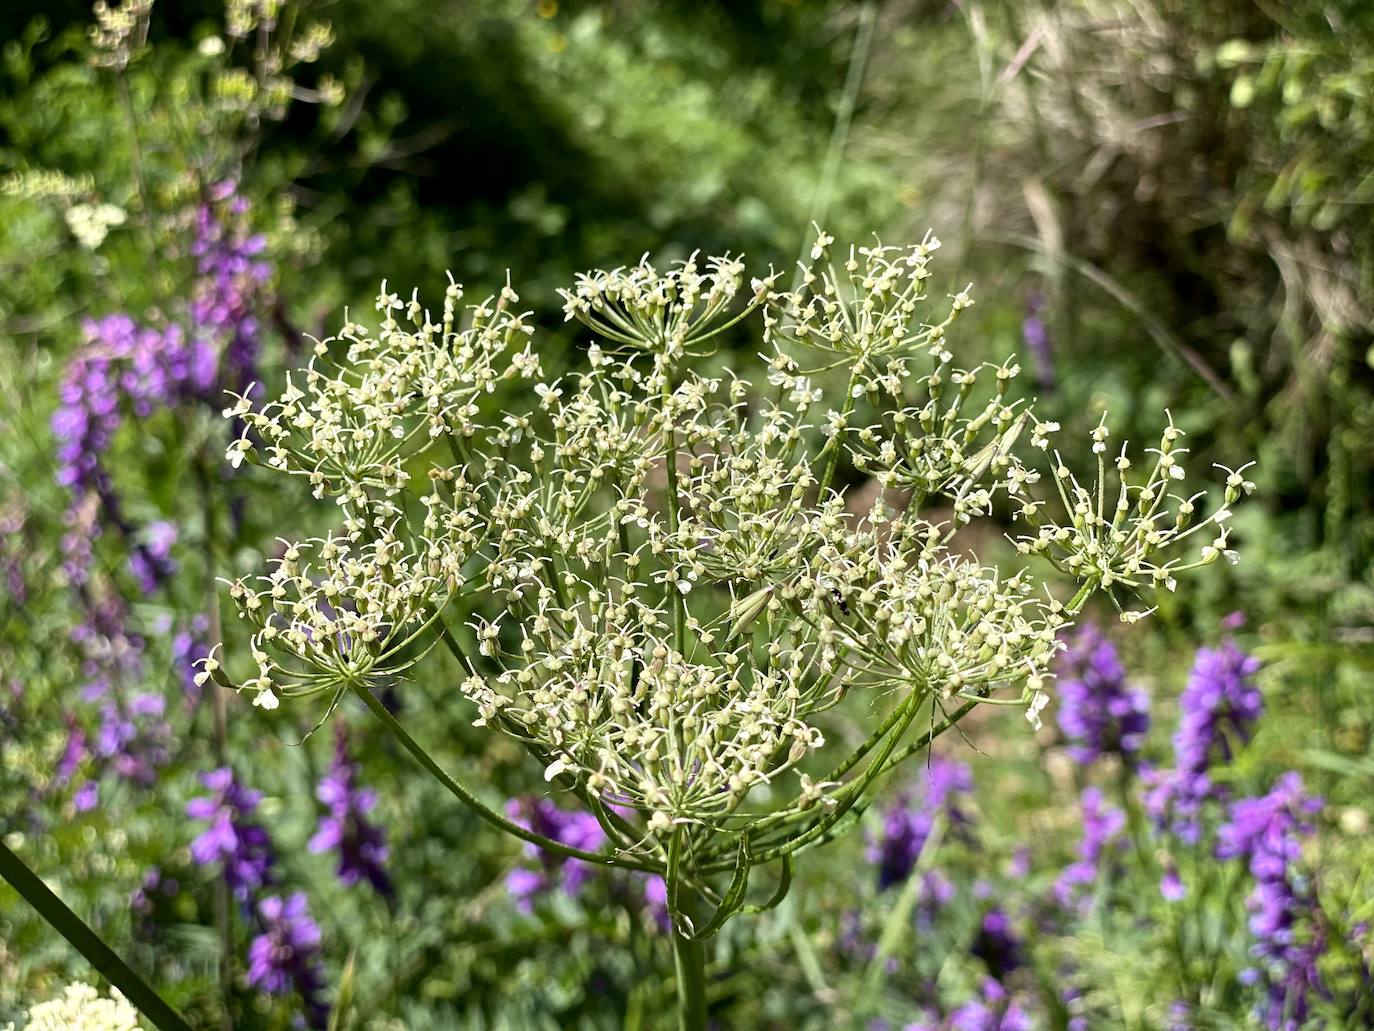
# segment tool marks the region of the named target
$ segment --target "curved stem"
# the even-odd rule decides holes
[[[614,865],[646,872],[660,873],[660,865],[633,858],[595,853],[569,846],[531,831],[485,805],[470,791],[454,779],[405,729],[365,685],[354,681],[348,686],[368,707],[377,718],[407,751],[456,798],[485,821],[512,835],[552,853],[604,866]]]

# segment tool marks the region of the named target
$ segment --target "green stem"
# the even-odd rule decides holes
[[[485,821],[521,839],[552,853],[604,866],[615,865],[637,870],[656,873],[661,871],[660,866],[633,857],[611,856],[574,848],[530,831],[485,805],[471,792],[457,781],[414,739],[365,685],[355,681],[348,686],[368,707],[376,717],[408,752],[455,797]]]
[[[840,428],[828,441],[825,450],[829,451],[827,462],[821,479],[817,496],[820,502],[824,503],[825,497],[836,472],[843,434],[847,431],[847,423],[855,407],[854,391],[859,379],[859,366],[855,366],[849,379],[842,416],[845,426]]]
[[[679,1031],[704,1031],[707,1025],[705,981],[705,940],[688,938],[675,926],[672,933],[679,1006]],[[690,908],[691,904],[685,897],[680,903]]]
[[[677,445],[675,429],[670,420],[671,387],[665,370],[662,395],[665,421],[667,493],[666,501],[670,536],[675,538],[679,523],[678,478],[677,467]],[[683,596],[675,582],[666,582],[665,586],[671,613],[675,649],[679,655],[685,654],[685,604]]]
[[[0,840],[0,875],[56,930],[75,948],[160,1031],[192,1031],[185,1020],[166,1002],[85,923],[51,891],[21,859]]]

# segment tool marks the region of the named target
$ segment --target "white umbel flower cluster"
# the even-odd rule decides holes
[[[9,1023],[5,1031],[139,1031],[142,1026],[137,1012],[117,990],[112,990],[109,997],[102,996],[95,987],[84,983],[76,983],[67,986],[59,997],[32,1006],[18,1025]]]
[[[1227,554],[1228,507],[1254,485],[1228,470],[1223,504],[1172,492],[1184,470],[1172,422],[1137,480],[1126,446],[1109,462],[1106,422],[1092,434],[1098,480],[1084,487],[1049,443],[1056,430],[1014,394],[1015,364],[959,366],[946,332],[972,300],[961,290],[931,319],[926,292],[936,242],[851,249],[838,269],[822,232],[792,291],[778,292],[776,272],[750,282],[735,256],[587,273],[564,293],[566,315],[594,331],[583,368],[553,381],[542,375],[530,321],[510,287],[460,313],[462,289],[451,283],[436,321],[418,300],[382,292],[376,331],[348,322],[277,399],[257,410],[244,398],[228,409],[246,428],[228,453],[296,476],[339,507],[338,532],[285,547],[271,571],[230,591],[251,633],[256,675],[239,683],[263,704],[323,693],[332,702],[407,674],[440,640],[465,666],[460,691],[475,706],[477,723],[520,742],[554,781],[596,812],[619,855],[710,895],[701,878],[783,857],[824,838],[900,756],[903,736],[952,724],[975,703],[1020,704],[1037,723],[1058,634],[1094,591],[1174,587],[1176,575]],[[700,372],[692,362],[715,336],[753,312],[761,313],[767,383]],[[973,557],[961,530],[997,511],[1029,527],[1014,543],[1050,576],[1002,572]],[[824,714],[855,692],[864,692],[877,729],[859,749],[828,758]],[[840,456],[879,487],[860,505],[853,489],[832,489]],[[1195,558],[1162,552],[1211,527],[1215,535]],[[824,385],[835,368],[848,372],[849,388],[828,408]],[[1050,587],[1067,579],[1075,593],[1065,604]],[[204,673],[232,682],[214,658]]]

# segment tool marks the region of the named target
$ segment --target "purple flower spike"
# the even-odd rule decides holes
[[[1057,663],[1060,703],[1058,717],[1059,726],[1070,743],[1069,753],[1078,763],[1089,764],[1105,754],[1115,754],[1132,762],[1142,746],[1150,725],[1148,695],[1127,684],[1125,671],[1111,642],[1097,627],[1087,624],[1073,635]]]
[[[261,793],[246,788],[237,782],[232,769],[224,767],[200,774],[200,780],[211,795],[194,799],[187,805],[186,812],[191,818],[207,822],[210,826],[191,843],[192,858],[200,866],[220,865],[226,880],[235,897],[246,903],[253,892],[269,883],[273,858],[270,839],[266,829],[249,819],[261,800]]]
[[[312,1028],[328,1027],[329,1007],[324,999],[325,979],[320,956],[321,931],[309,914],[306,896],[298,891],[284,900],[276,895],[263,899],[257,911],[264,930],[249,943],[247,983],[271,995],[286,995],[294,992],[300,996],[307,1025]]]
[[[1327,994],[1316,965],[1326,946],[1322,924],[1309,920],[1317,908],[1313,886],[1300,868],[1302,839],[1313,832],[1310,817],[1321,809],[1322,799],[1305,794],[1300,776],[1292,771],[1281,776],[1272,791],[1265,796],[1239,800],[1231,805],[1228,820],[1218,831],[1217,857],[1244,860],[1256,883],[1246,903],[1251,913],[1249,927],[1256,940],[1252,952],[1258,963],[1248,974],[1251,981],[1264,984],[1268,992],[1259,1013],[1268,1028],[1283,1031],[1300,1028],[1309,1016],[1312,997]]]
[[[394,888],[384,868],[389,853],[384,831],[366,818],[376,805],[375,791],[357,786],[358,766],[348,757],[345,733],[340,725],[336,731],[335,755],[329,771],[317,786],[317,798],[328,808],[309,844],[309,850],[315,853],[338,851],[338,875],[343,883],[351,886],[364,879],[383,896],[393,895]]]
[[[1224,791],[1214,783],[1208,772],[1215,764],[1231,760],[1236,746],[1248,740],[1263,707],[1262,698],[1252,679],[1260,664],[1229,641],[1217,649],[1200,649],[1180,700],[1181,718],[1174,736],[1175,769],[1147,774],[1145,804],[1158,826],[1167,827],[1188,843],[1195,843],[1200,836],[1202,807],[1208,799],[1224,798]]]
[[[1054,887],[1055,898],[1064,907],[1086,908],[1091,887],[1100,877],[1103,862],[1111,860],[1125,844],[1122,834],[1125,824],[1125,815],[1119,810],[1105,805],[1101,789],[1089,786],[1081,795],[1083,835],[1079,849],[1079,858],[1061,873]]]
[[[934,757],[925,773],[918,776],[913,787],[900,793],[885,813],[881,836],[869,838],[867,858],[878,867],[878,887],[880,891],[905,882],[914,868],[937,817],[943,814],[953,832],[961,830],[972,822],[960,803],[972,790],[972,780],[968,765]]]
[[[1010,918],[1001,907],[995,906],[985,914],[971,949],[972,954],[986,964],[992,976],[999,981],[1003,981],[1024,963],[1021,940],[1012,929]]]
[[[945,1020],[917,1022],[906,1024],[902,1031],[1031,1031],[1034,1025],[1029,1014],[1016,999],[1010,996],[1005,987],[992,977],[983,982],[979,995],[954,1009]]]
[[[551,801],[543,798],[526,798],[511,801],[506,808],[510,818],[523,827],[567,846],[595,852],[605,843],[605,832],[595,817],[587,813],[562,810]],[[540,862],[540,870],[516,869],[507,877],[507,889],[520,908],[528,913],[536,896],[560,885],[567,895],[576,896],[593,870],[583,862],[549,853],[532,844],[525,844],[525,855]]]

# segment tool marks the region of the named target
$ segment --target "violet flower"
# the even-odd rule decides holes
[[[902,1031],[1031,1031],[1034,1025],[1029,1014],[1016,999],[1011,996],[1003,985],[993,978],[986,978],[982,984],[979,995],[957,1007],[942,1021],[920,1021],[907,1024]]]
[[[1081,798],[1083,835],[1080,841],[1078,859],[1062,871],[1054,886],[1055,899],[1064,907],[1086,908],[1091,887],[1095,884],[1103,872],[1103,863],[1111,861],[1125,843],[1123,835],[1125,816],[1120,810],[1105,804],[1101,790],[1093,785],[1083,791]]]
[[[376,792],[357,785],[358,767],[348,756],[344,731],[340,724],[336,731],[335,754],[329,771],[317,785],[317,797],[327,808],[316,833],[310,840],[308,848],[314,853],[338,851],[337,873],[343,884],[351,886],[364,879],[383,896],[393,895],[394,888],[384,868],[389,852],[383,830],[369,820],[367,815],[376,806]]]
[[[605,841],[605,833],[595,816],[584,812],[562,810],[549,799],[528,797],[509,801],[506,813],[520,826],[567,846],[594,852],[600,849]],[[567,895],[576,896],[592,872],[592,868],[580,860],[572,859],[548,852],[528,842],[524,847],[525,855],[539,861],[539,869],[519,868],[507,876],[507,889],[522,911],[530,911],[534,897],[559,886]]]
[[[195,682],[195,676],[198,671],[197,663],[204,659],[210,652],[210,647],[206,640],[209,624],[208,618],[200,613],[191,618],[189,625],[173,635],[170,646],[172,668],[180,683],[187,702],[193,702],[200,697],[201,687]]]
[[[199,774],[201,782],[212,794],[194,799],[186,807],[187,815],[210,824],[191,844],[192,858],[200,866],[219,865],[234,896],[246,903],[253,892],[269,883],[273,855],[270,838],[265,828],[250,819],[261,799],[261,793],[244,787],[237,780],[231,768],[223,767]]]
[[[329,1005],[324,999],[325,979],[320,953],[321,932],[309,914],[306,896],[297,891],[284,900],[277,895],[264,898],[257,909],[263,930],[249,944],[246,980],[249,985],[269,994],[281,996],[296,993],[300,997],[306,1024],[312,1028],[328,1027]]]
[[[1009,916],[1000,906],[994,906],[984,915],[970,952],[985,963],[992,977],[999,981],[1005,981],[1010,974],[1024,964],[1023,944],[1012,928]]]
[[[1243,859],[1256,882],[1246,904],[1251,913],[1249,927],[1256,940],[1252,952],[1258,963],[1246,975],[1247,980],[1263,984],[1268,992],[1259,1012],[1267,1027],[1280,1031],[1300,1028],[1309,1016],[1312,997],[1327,994],[1316,964],[1326,945],[1321,922],[1309,919],[1319,910],[1311,883],[1300,867],[1302,840],[1313,831],[1309,818],[1321,809],[1322,799],[1305,794],[1299,774],[1292,772],[1282,775],[1269,795],[1235,801],[1218,833],[1217,857]]]
[[[1168,771],[1149,771],[1144,775],[1148,788],[1143,800],[1157,826],[1167,827],[1190,845],[1200,838],[1202,809],[1208,800],[1224,798],[1224,791],[1213,782],[1209,772],[1215,764],[1229,761],[1239,745],[1247,741],[1263,708],[1262,696],[1252,681],[1260,663],[1240,650],[1233,642],[1227,641],[1219,648],[1198,650],[1185,690],[1180,697],[1181,718],[1173,739],[1175,767]]]
[[[1114,754],[1131,764],[1138,754],[1150,726],[1148,695],[1127,683],[1125,670],[1111,641],[1093,624],[1086,624],[1072,636],[1057,662],[1059,704],[1058,724],[1070,744],[1069,753],[1075,761],[1087,765],[1105,754]]]
[[[944,816],[951,830],[961,830],[972,822],[960,803],[972,790],[972,780],[968,765],[933,756],[923,775],[919,775],[912,784],[897,795],[884,814],[881,835],[869,836],[867,859],[877,866],[878,889],[882,891],[905,882],[913,870],[938,817]]]
[[[107,698],[101,709],[101,721],[96,738],[95,753],[107,762],[109,769],[122,778],[144,787],[151,787],[155,782],[157,769],[170,759],[171,728],[162,717],[165,710],[165,701],[161,695],[147,692],[134,695],[126,704]]]
[[[1025,316],[1022,323],[1022,336],[1031,357],[1037,383],[1042,389],[1052,389],[1054,385],[1054,368],[1052,348],[1048,329],[1042,315],[1045,299],[1043,294],[1037,290],[1028,295],[1025,304]]]

